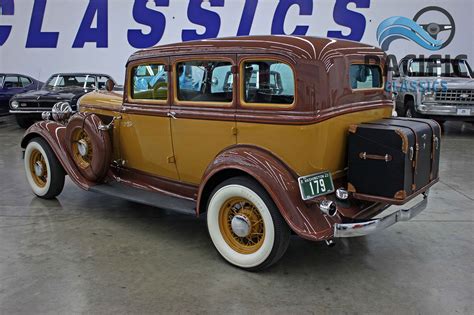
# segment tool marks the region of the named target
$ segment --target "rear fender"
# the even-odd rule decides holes
[[[95,185],[95,183],[89,181],[83,177],[80,173],[71,157],[69,155],[66,149],[65,136],[66,127],[59,123],[52,121],[42,121],[34,124],[27,130],[21,141],[21,147],[25,149],[29,141],[36,137],[41,137],[49,144],[65,171],[77,185],[86,190]]]
[[[237,175],[244,173],[253,178],[263,186],[271,197],[290,228],[301,237],[312,240],[319,240],[331,238],[333,234],[333,225],[341,221],[338,215],[334,217],[327,216],[320,211],[317,202],[306,202],[302,200],[297,179],[298,177],[285,163],[271,153],[261,148],[248,145],[238,145],[229,148],[219,154],[205,172],[198,194],[198,203],[197,214],[205,211],[208,196],[214,187],[216,182],[214,178],[218,177],[220,173],[235,171]]]

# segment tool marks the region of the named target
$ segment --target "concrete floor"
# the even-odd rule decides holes
[[[432,189],[429,209],[411,221],[398,224],[378,234],[340,241],[335,248],[294,237],[286,254],[279,264],[265,272],[250,273],[231,267],[218,256],[207,234],[205,221],[81,190],[68,180],[63,193],[54,201],[45,201],[34,197],[26,181],[20,156],[19,141],[23,133],[10,118],[0,118],[0,314],[79,313],[209,313],[353,313],[418,314],[474,314],[474,128],[471,124],[448,123],[442,145],[441,182]]]

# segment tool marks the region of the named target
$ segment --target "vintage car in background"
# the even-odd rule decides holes
[[[104,74],[82,73],[59,73],[51,76],[46,82],[41,89],[17,95],[10,100],[10,113],[15,115],[18,125],[23,128],[27,128],[32,125],[35,121],[41,120],[41,114],[46,111],[51,111],[53,105],[59,102],[68,102],[73,110],[77,111],[77,100],[85,94],[95,90],[105,90],[107,80],[114,80],[108,75]]]
[[[396,94],[396,109],[398,116],[425,118],[429,118],[434,119],[441,123],[448,120],[474,121],[474,80],[472,70],[467,60],[455,59],[431,59],[405,58],[400,62],[399,71],[395,76],[397,89]]]
[[[9,114],[10,107],[9,106],[10,99],[17,94],[18,94],[33,90],[37,90],[41,87],[43,83],[29,76],[21,74],[4,73],[0,73],[0,116],[7,115]]]
[[[127,63],[124,95],[108,90],[86,94],[78,100],[79,113],[72,115],[73,110],[68,103],[55,104],[52,113],[44,113],[44,120],[30,127],[22,140],[26,175],[33,192],[41,198],[54,198],[62,192],[66,173],[81,188],[146,204],[196,215],[206,214],[210,237],[218,252],[231,264],[247,270],[263,269],[278,261],[286,251],[292,233],[312,241],[326,241],[329,246],[338,238],[366,235],[412,217],[427,207],[427,191],[438,179],[439,147],[439,125],[430,120],[389,119],[392,112],[392,95],[384,90],[386,75],[384,52],[374,47],[349,41],[310,37],[282,36],[252,36],[181,43],[146,49],[133,54]],[[392,204],[403,205],[414,198],[418,199],[413,207],[396,211],[379,219],[373,219]],[[380,63],[364,63],[366,54],[377,54]]]

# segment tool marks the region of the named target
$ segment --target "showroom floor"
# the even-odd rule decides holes
[[[80,313],[131,313],[138,314],[171,312],[190,313],[352,313],[419,314],[474,314],[474,127],[470,124],[448,123],[442,144],[441,181],[432,190],[429,208],[412,221],[398,224],[378,234],[366,237],[339,241],[336,247],[330,249],[323,243],[315,243],[294,237],[286,254],[279,264],[265,272],[249,273],[232,267],[223,261],[215,251],[207,234],[205,220],[176,214],[81,190],[68,180],[63,193],[55,201],[45,201],[34,197],[25,179],[20,153],[19,142],[23,133],[10,118],[0,118],[0,314]]]

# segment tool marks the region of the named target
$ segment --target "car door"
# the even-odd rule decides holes
[[[20,81],[18,76],[7,75],[4,80],[3,86],[5,90],[5,94],[9,96],[9,98],[17,94],[24,92],[24,90],[21,81]]]
[[[179,179],[174,161],[171,134],[170,118],[168,117],[170,106],[170,100],[168,87],[169,67],[169,58],[160,58],[151,60],[131,62],[127,68],[127,88],[125,92],[123,111],[119,132],[120,146],[120,157],[125,167],[148,175],[174,180]]]
[[[236,55],[196,55],[183,58],[177,57],[171,58],[172,68],[172,87],[171,120],[174,154],[180,180],[192,184],[199,184],[207,167],[222,150],[237,143],[235,125],[236,91],[235,93]]]

